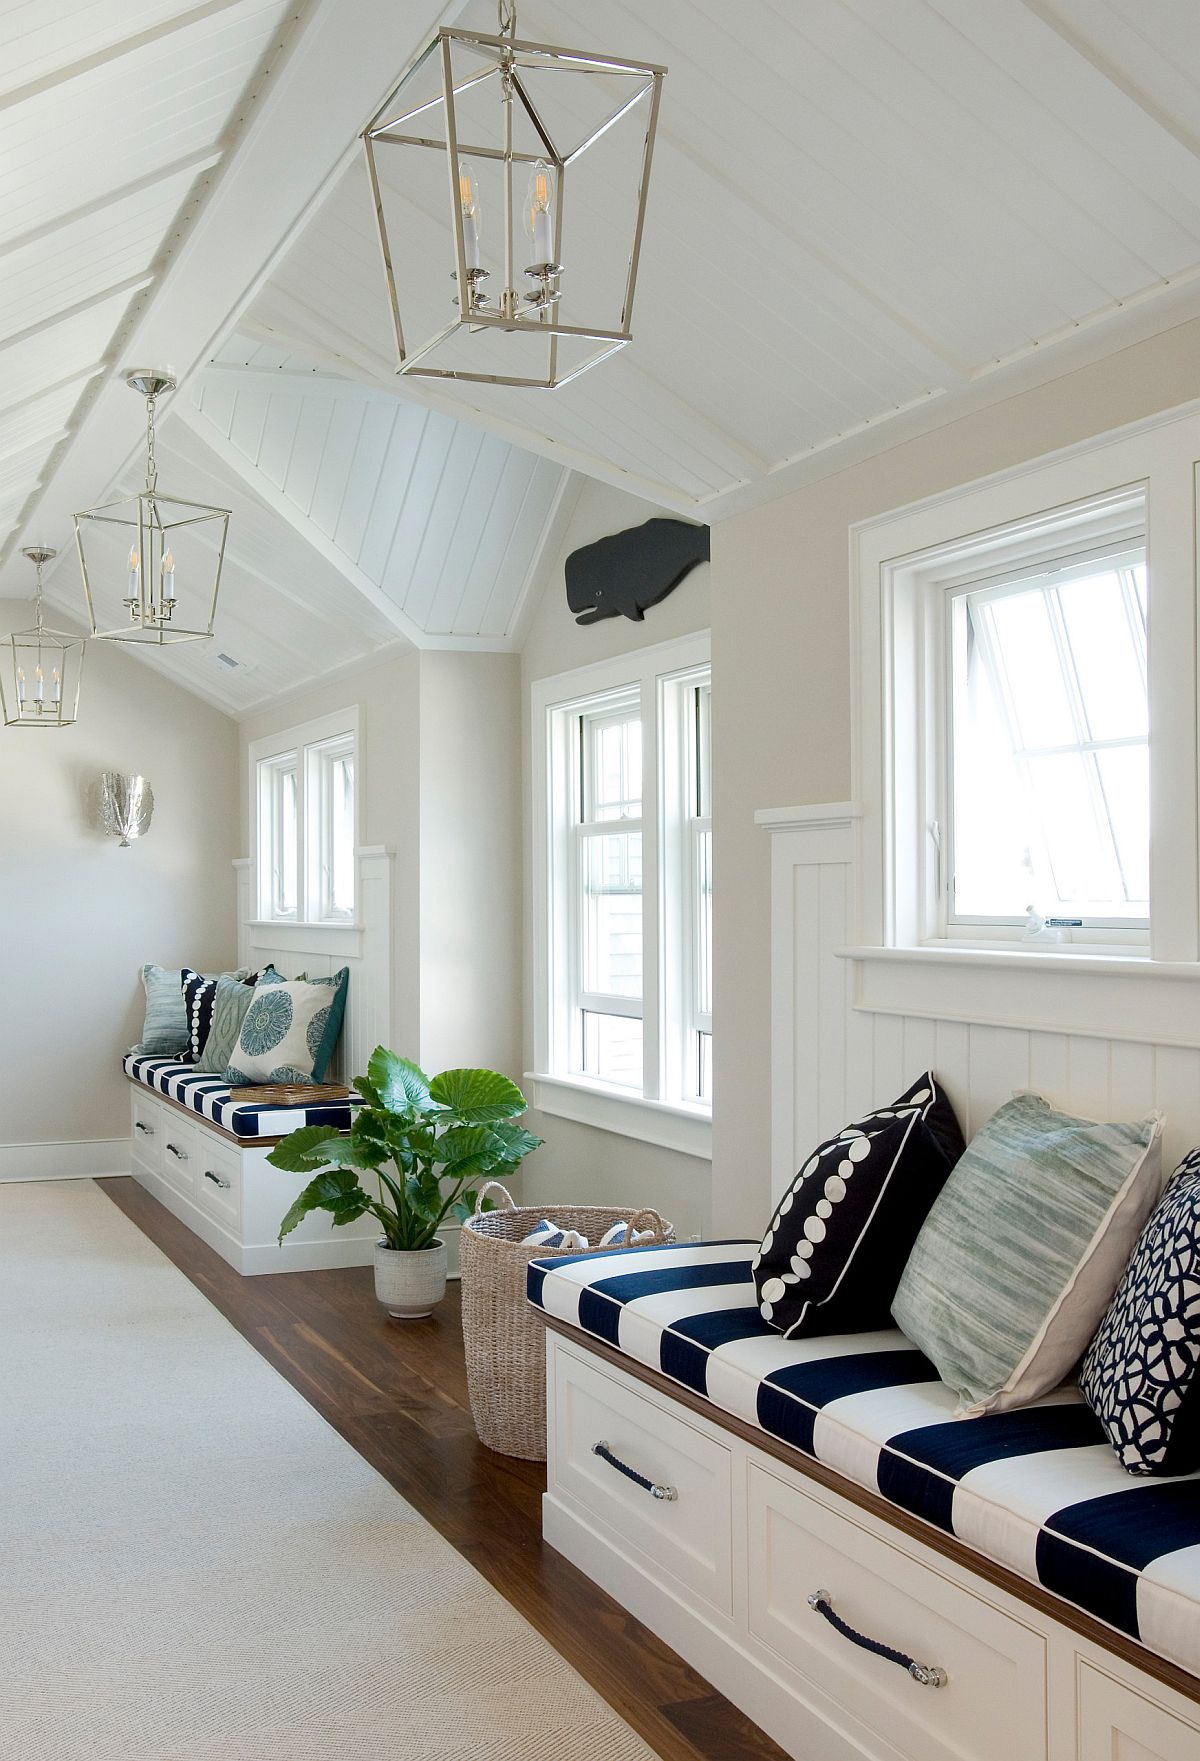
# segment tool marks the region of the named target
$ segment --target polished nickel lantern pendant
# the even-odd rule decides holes
[[[164,371],[138,370],[126,374],[126,383],[145,398],[147,417],[145,488],[136,494],[74,515],[74,526],[92,633],[102,639],[163,645],[211,637],[231,511],[168,493],[158,487],[155,451],[155,418],[158,397],[175,389],[176,380]],[[125,614],[124,622],[106,628],[107,609],[119,592]]]
[[[85,639],[46,626],[43,619],[42,569],[56,555],[55,550],[42,546],[23,547],[23,553],[36,567],[35,627],[15,632],[4,642],[4,663],[0,670],[0,702],[5,726],[40,727],[63,727],[73,725],[77,718]]]
[[[497,35],[443,26],[416,60],[363,135],[400,375],[548,388],[564,385],[632,341],[631,322],[642,244],[652,154],[665,69],[651,64],[518,39],[513,0],[500,0]],[[451,271],[454,317],[443,324],[445,283],[426,266],[440,257]],[[623,207],[631,224],[629,232],[614,232]],[[414,348],[406,324],[417,334],[436,332]],[[629,239],[627,250],[612,252],[613,237]],[[565,225],[568,183],[572,194],[571,227]],[[444,220],[449,195],[449,241]]]

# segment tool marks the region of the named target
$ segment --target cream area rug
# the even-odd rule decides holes
[[[0,1756],[5,1761],[649,1761],[652,1752],[536,1631],[287,1384],[90,1181],[0,1185]]]

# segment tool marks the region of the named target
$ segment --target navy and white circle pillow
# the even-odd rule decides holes
[[[1137,1475],[1183,1475],[1200,1467],[1200,1150],[1193,1150],[1181,1163],[1143,1229],[1111,1305],[1085,1357],[1079,1381],[1085,1399],[1100,1420],[1124,1468]]]
[[[891,1105],[867,1115],[817,1147],[802,1167],[772,1218],[752,1267],[762,1316],[770,1325],[788,1336],[854,1332],[893,1327],[890,1307],[917,1234],[965,1144],[954,1110],[931,1072],[927,1072]]]

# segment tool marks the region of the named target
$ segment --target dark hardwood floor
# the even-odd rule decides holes
[[[243,1278],[128,1177],[97,1183],[245,1337],[353,1446],[519,1610],[639,1733],[664,1761],[786,1761],[783,1751],[657,1638],[541,1539],[540,1499],[545,1487],[545,1466],[490,1453],[476,1438],[468,1403],[457,1283],[431,1320],[405,1323],[389,1321],[375,1301],[370,1268]]]

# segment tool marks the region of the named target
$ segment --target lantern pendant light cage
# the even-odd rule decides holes
[[[42,569],[57,553],[44,546],[25,547],[22,552],[35,566],[37,573],[35,627],[14,632],[3,643],[3,665],[0,669],[0,705],[6,727],[67,727],[77,720],[85,644],[85,639],[46,626],[43,619]]]
[[[631,329],[664,67],[602,53],[570,50],[519,38],[512,0],[500,0],[497,34],[442,26],[413,63],[362,136],[381,249],[399,375],[556,389],[631,342]],[[453,318],[443,323],[447,288],[439,262],[449,268]]]
[[[175,389],[176,380],[164,371],[136,370],[125,375],[127,384],[145,398],[147,412],[145,488],[136,494],[74,515],[76,541],[92,634],[101,639],[163,646],[212,637],[231,510],[174,495],[158,487],[155,450],[157,398]],[[115,598],[114,587],[120,594],[126,621],[103,628],[102,610]]]

